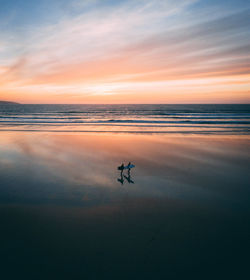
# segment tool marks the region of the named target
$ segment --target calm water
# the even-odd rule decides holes
[[[1,107],[0,156],[0,213],[1,229],[0,233],[1,247],[0,259],[1,275],[3,279],[176,279],[249,279],[250,223],[250,160],[249,105],[177,105],[166,106],[154,105],[105,106],[87,105],[13,105]],[[129,173],[117,171],[117,166],[130,161],[136,166]]]
[[[117,132],[156,132],[167,133],[171,132],[194,133],[206,133],[249,134],[250,130],[250,105],[0,105],[0,130],[31,130],[54,131],[74,131],[81,132],[93,131],[104,132],[108,131]]]

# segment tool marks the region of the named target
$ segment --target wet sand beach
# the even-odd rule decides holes
[[[17,132],[2,132],[0,140],[0,183],[1,255],[2,272],[6,279],[15,279],[23,277],[31,279],[181,279],[188,277],[203,279],[223,279],[230,277],[241,278],[248,273],[248,261],[250,225],[249,221],[250,207],[249,188],[250,144],[248,135],[186,135],[128,134]],[[129,173],[125,169],[122,175],[116,168],[121,164],[131,162],[136,165]]]

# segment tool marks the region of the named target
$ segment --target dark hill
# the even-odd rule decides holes
[[[14,105],[19,104],[19,103],[7,101],[0,101],[0,105]]]

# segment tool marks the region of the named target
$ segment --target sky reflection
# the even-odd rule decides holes
[[[13,133],[3,133],[0,142],[0,150],[1,154],[0,163],[1,193],[0,203],[44,203],[77,205],[86,206],[97,206],[116,203],[128,198],[149,198],[190,200],[208,200],[237,202],[246,200],[247,183],[249,179],[247,168],[250,162],[246,152],[250,149],[248,136],[190,136],[183,138],[178,136],[140,135],[117,135],[77,134]],[[118,181],[120,174],[116,167],[123,162],[127,164],[129,160],[137,166],[131,172],[131,179],[134,183],[128,184],[129,177],[126,171],[123,184]]]

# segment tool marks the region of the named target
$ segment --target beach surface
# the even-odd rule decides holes
[[[201,279],[225,279],[230,277],[243,279],[248,273],[248,266],[250,243],[250,190],[249,186],[250,178],[250,135],[137,134],[119,133],[31,132],[1,131],[0,144],[0,180],[1,260],[2,272],[6,279],[61,279],[182,279],[186,277]],[[132,162],[136,167],[122,173],[116,167]]]

